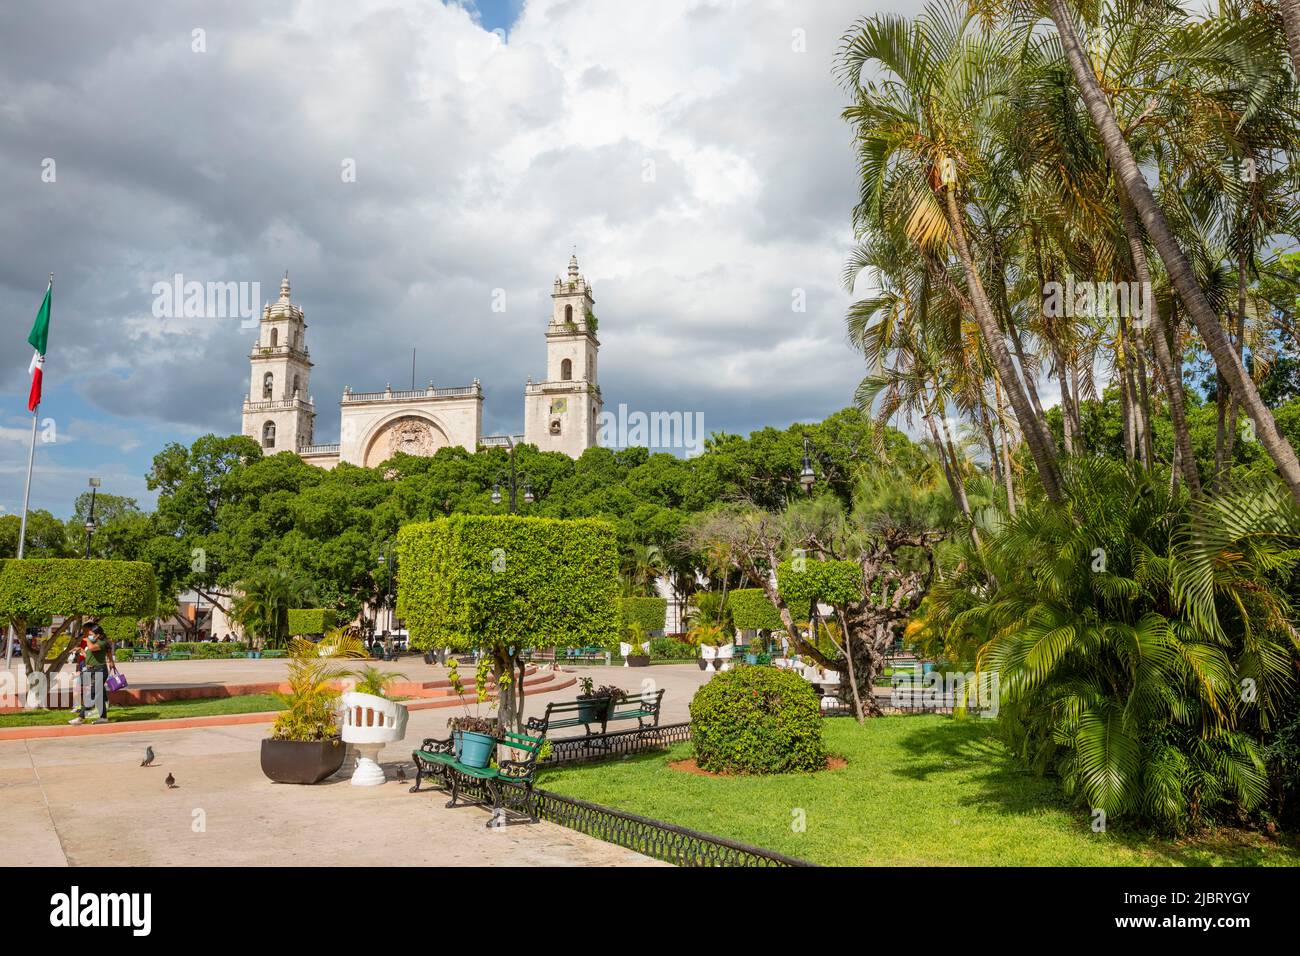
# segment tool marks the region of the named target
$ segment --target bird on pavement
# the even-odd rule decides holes
[[[396,779],[400,782],[405,782],[407,778],[403,765],[398,765],[396,772]]]
[[[174,776],[170,772],[165,779],[165,782],[168,789],[175,788],[177,785]]]
[[[148,767],[152,765],[155,759],[155,754],[151,746],[146,746],[145,756],[144,759],[140,765],[142,767]]]

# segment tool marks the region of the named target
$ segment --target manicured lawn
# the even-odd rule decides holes
[[[265,712],[282,710],[283,706],[277,697],[269,694],[257,694],[223,698],[201,699],[109,708],[109,722],[145,721],[158,719]],[[11,727],[53,725],[65,723],[74,715],[66,710],[35,710],[18,713],[0,714],[0,728]]]
[[[669,761],[692,755],[690,744],[680,744],[668,753],[545,771],[538,784],[545,789],[778,851],[825,865],[1300,865],[1300,850],[1244,831],[1220,831],[1177,842],[1151,837],[1114,825],[1105,833],[1093,833],[1086,811],[1069,807],[1052,781],[1029,774],[1004,752],[989,722],[929,716],[875,718],[862,729],[850,718],[825,721],[827,748],[848,760],[839,770],[771,777],[708,777],[669,769]],[[796,810],[806,821],[805,832],[795,832]]]

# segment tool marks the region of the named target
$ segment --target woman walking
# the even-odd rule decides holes
[[[85,658],[81,674],[81,704],[76,715],[69,723],[75,725],[84,724],[87,709],[97,708],[98,716],[92,723],[99,724],[107,723],[108,697],[107,679],[113,658],[112,643],[98,625],[88,625],[83,629]],[[85,704],[88,695],[90,700],[89,708]]]

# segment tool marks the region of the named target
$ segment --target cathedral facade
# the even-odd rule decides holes
[[[436,387],[431,383],[423,389],[356,392],[346,386],[340,402],[339,442],[331,444],[315,443],[315,408],[309,389],[311,362],[305,340],[306,324],[303,309],[292,301],[288,275],[282,280],[278,302],[265,305],[250,358],[250,388],[243,405],[242,433],[259,441],[265,454],[294,450],[305,462],[331,469],[341,461],[372,468],[400,453],[428,456],[444,447],[459,446],[469,450],[526,441],[544,451],[559,451],[575,458],[597,443],[598,421],[603,405],[597,377],[598,344],[592,288],[579,271],[576,256],[570,258],[566,278],[556,277],[552,291],[553,309],[545,334],[547,361],[546,378],[536,383],[530,377],[524,389],[524,434],[489,436],[482,435],[483,393],[479,379],[466,386]]]

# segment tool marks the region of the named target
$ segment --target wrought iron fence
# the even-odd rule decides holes
[[[643,728],[550,740],[551,749],[548,755],[538,763],[547,766],[603,760],[656,750],[691,739],[689,722],[683,722]]]
[[[805,867],[815,865],[793,857],[671,824],[538,789],[534,795],[538,817],[639,853],[679,866],[702,867]]]

